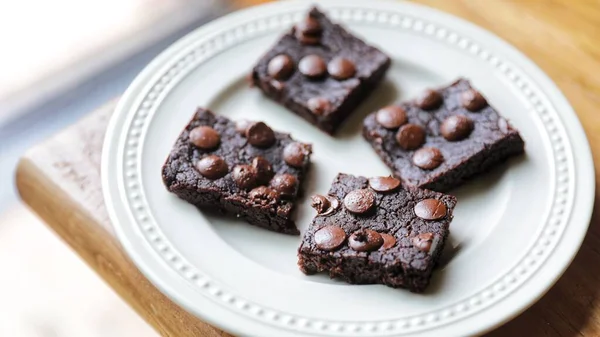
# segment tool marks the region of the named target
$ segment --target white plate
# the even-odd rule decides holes
[[[531,61],[494,35],[449,15],[409,3],[349,0],[319,2],[331,16],[393,57],[393,64],[382,87],[351,117],[336,138],[329,137],[290,112],[263,97],[259,91],[248,87],[245,78],[252,66],[284,30],[301,17],[309,4],[304,1],[288,1],[261,6],[231,14],[195,31],[165,51],[140,74],[123,97],[109,125],[103,156],[103,186],[108,209],[122,244],[141,271],[169,297],[199,317],[236,334],[258,336],[459,336],[482,333],[510,319],[535,302],[561,275],[577,252],[589,223],[593,203],[594,175],[589,146],[574,112],[558,89]],[[277,234],[233,220],[206,215],[168,193],[161,182],[160,169],[176,137],[198,106],[204,106],[229,117],[265,120],[277,130],[291,131],[294,137],[314,144],[314,162],[307,195],[326,192],[338,171],[370,176],[390,173],[360,135],[361,119],[376,107],[413,96],[424,88],[445,85],[459,76],[468,77],[521,132],[526,142],[527,154],[455,191],[459,201],[451,228],[451,238],[444,266],[436,271],[428,291],[421,295],[377,285],[352,286],[320,276],[304,276],[296,267],[296,250],[301,238]],[[296,218],[301,230],[306,228],[313,214],[306,200],[301,201]]]

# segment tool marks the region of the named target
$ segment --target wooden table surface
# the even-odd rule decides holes
[[[116,102],[111,102],[80,122],[27,152],[20,161],[16,177],[18,188],[23,200],[55,231],[150,324],[164,336],[230,336],[225,333],[200,321],[177,306],[158,291],[142,276],[125,254],[116,239],[105,209],[100,182],[100,167],[101,147],[107,122]],[[600,108],[600,44],[595,33],[600,33],[600,2],[592,0],[532,0],[512,1],[490,0],[483,1],[465,0],[420,0],[419,2],[465,18],[492,31],[516,46],[539,65],[560,87],[575,108],[590,141],[596,164],[596,182],[600,184]],[[599,216],[600,198],[596,197],[594,216],[582,248],[565,274],[551,290],[537,303],[520,316],[485,336],[600,336],[600,220]]]

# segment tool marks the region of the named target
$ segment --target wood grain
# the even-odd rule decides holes
[[[200,321],[174,304],[148,282],[127,257],[115,238],[104,204],[100,182],[100,167],[101,147],[108,119],[115,107],[114,101],[71,128],[28,152],[19,163],[16,176],[18,189],[23,200],[43,219],[122,297],[149,323],[164,336],[208,336],[213,337],[229,335]]]
[[[99,166],[103,136],[108,118],[115,106],[112,102],[82,121],[29,151],[21,160],[17,174],[17,184],[23,200],[37,213],[144,318],[164,336],[230,336],[225,333],[204,323],[182,310],[159,292],[144,278],[125,255],[115,238],[105,210],[100,184]],[[597,110],[600,105],[600,48],[595,33],[600,30],[600,2],[588,0],[509,1],[495,0],[480,1],[462,0],[445,1],[431,0],[415,1],[462,17],[488,29],[510,42],[532,59],[556,82],[575,108],[590,141],[597,169],[600,165],[600,118]],[[589,231],[582,248],[571,266],[555,286],[536,304],[512,321],[487,335],[491,337],[514,336],[600,336],[600,275],[597,271],[600,264],[600,225],[598,189],[600,170],[596,169],[596,197],[595,211]],[[247,4],[252,0],[240,0]]]

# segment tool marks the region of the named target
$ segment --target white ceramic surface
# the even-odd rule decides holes
[[[246,336],[462,336],[482,333],[512,318],[537,300],[560,276],[575,255],[586,232],[592,210],[594,186],[593,166],[587,140],[574,112],[558,89],[531,61],[497,37],[457,18],[414,4],[382,1],[332,0],[318,3],[345,26],[392,56],[393,64],[383,85],[353,114],[335,138],[325,135],[299,117],[263,97],[257,89],[248,88],[245,78],[252,66],[286,28],[300,18],[309,5],[304,0],[269,4],[234,13],[198,29],[165,51],[140,74],[123,97],[111,121],[105,142],[102,173],[106,202],[120,240],[137,266],[158,288],[189,311],[227,331]],[[459,76],[468,77],[488,98],[490,102],[522,132],[528,153],[453,192],[459,200],[451,230],[449,246],[426,294],[415,294],[378,285],[353,286],[330,280],[325,275],[305,276],[296,267],[296,250],[301,238],[273,233],[236,221],[202,213],[165,191],[159,171],[176,137],[198,106],[204,106],[228,117],[264,120],[275,129],[291,132],[296,139],[314,143],[313,163],[306,195],[325,193],[338,171],[368,176],[390,174],[360,134],[361,120],[369,112],[387,103],[410,98],[425,88],[446,85]],[[314,216],[305,197],[300,203],[295,218],[302,232]]]

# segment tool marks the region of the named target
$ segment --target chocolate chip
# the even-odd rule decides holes
[[[263,122],[255,122],[248,126],[246,130],[246,137],[251,145],[258,147],[265,148],[272,146],[275,142],[276,139],[273,130]]]
[[[322,28],[318,20],[312,17],[308,17],[295,25],[295,35],[298,40],[303,44],[310,45],[315,45],[320,43]]]
[[[235,125],[236,131],[245,137],[246,131],[248,128],[253,122],[245,119],[241,119],[241,120],[236,121]]]
[[[435,90],[427,89],[419,95],[415,102],[418,107],[424,110],[432,110],[437,108],[443,103],[443,98],[441,94]]]
[[[270,183],[271,188],[272,188],[276,191],[283,196],[291,197],[295,195],[298,183],[296,176],[287,173],[285,174],[278,174],[274,176]]]
[[[369,137],[375,144],[379,145],[383,144],[383,137],[386,136],[382,134],[377,130],[371,130],[367,132]]]
[[[283,158],[286,163],[290,166],[300,168],[304,166],[307,157],[311,152],[309,146],[302,143],[294,142],[287,145],[283,150]]]
[[[415,247],[420,250],[426,253],[430,251],[433,241],[434,235],[431,233],[421,233],[414,237],[413,236],[412,242]]]
[[[257,175],[257,179],[259,184],[266,184],[270,181],[273,176],[272,166],[268,160],[261,156],[259,156],[254,158],[252,162],[252,167],[256,168]]]
[[[216,155],[209,155],[199,160],[196,164],[196,169],[205,177],[209,179],[214,180],[222,177],[226,175],[228,171],[228,166],[224,159]]]
[[[339,202],[337,198],[332,196],[315,195],[311,197],[311,206],[316,210],[318,215],[326,216],[331,214],[336,211],[339,207]]]
[[[379,177],[373,177],[368,180],[369,186],[374,190],[378,192],[387,192],[395,190],[400,184],[399,180],[390,176],[386,177],[383,176]]]
[[[344,199],[344,205],[347,210],[353,213],[358,214],[362,214],[367,212],[374,206],[375,202],[375,196],[370,190],[366,189],[358,189],[348,193]]]
[[[383,245],[384,241],[382,237],[378,232],[368,229],[363,229],[356,231],[349,237],[348,242],[350,247],[356,251],[365,252],[374,251],[378,249]]]
[[[206,150],[210,150],[216,148],[220,143],[220,136],[218,132],[211,127],[207,126],[198,126],[190,131],[189,135],[189,139],[192,144],[199,148]]]
[[[317,248],[327,251],[333,251],[339,248],[345,242],[346,238],[346,234],[342,228],[338,226],[330,225],[322,228],[316,231],[314,235],[314,238]]]
[[[331,107],[331,103],[330,102],[327,98],[321,97],[313,97],[308,100],[307,105],[310,110],[317,115],[323,115],[330,111]]]
[[[389,234],[384,233],[380,233],[380,234],[383,239],[383,244],[380,249],[381,250],[386,250],[391,248],[396,244],[396,240],[395,237]]]
[[[264,186],[261,186],[254,188],[249,192],[248,196],[252,199],[256,201],[257,200],[265,201],[268,205],[268,203],[277,202],[279,197],[279,194],[274,190],[268,187]]]
[[[267,69],[268,75],[277,80],[287,80],[292,74],[294,70],[294,62],[289,56],[284,54],[281,54],[276,56],[269,61]]]
[[[278,91],[282,91],[285,86],[286,85],[282,82],[277,80],[270,80],[269,83],[272,87]]]
[[[461,103],[463,107],[472,112],[476,112],[482,109],[487,106],[487,102],[485,98],[478,91],[474,89],[470,89],[461,93]]]
[[[403,108],[397,106],[393,106],[388,106],[378,110],[375,116],[377,122],[385,128],[388,129],[396,129],[408,122],[406,112]]]
[[[424,199],[415,205],[414,210],[416,215],[421,218],[425,220],[436,220],[441,219],[445,217],[447,212],[447,208],[443,202],[436,199]]]
[[[440,127],[440,132],[445,139],[449,141],[457,141],[462,140],[468,137],[471,132],[473,128],[473,124],[472,120],[468,117],[463,115],[454,115],[446,118],[443,122]]]
[[[326,197],[322,195],[313,195],[315,196],[311,196],[311,207],[315,209],[317,212],[317,214],[321,214],[325,212],[330,207],[330,203],[327,197]]]
[[[321,33],[322,32],[322,28],[318,20],[309,16],[308,16],[296,24],[295,28],[298,33],[309,35],[317,35]]]
[[[321,38],[320,35],[316,35],[298,34],[297,32],[296,36],[300,43],[306,45],[317,45],[321,42]]]
[[[298,68],[301,73],[306,76],[310,78],[317,78],[322,76],[327,72],[327,67],[325,62],[322,57],[312,54],[314,55],[308,55],[302,58],[299,63]]]
[[[401,147],[406,150],[414,150],[420,147],[424,143],[425,139],[425,130],[421,126],[414,124],[406,124],[401,126],[396,135],[396,140]]]
[[[436,168],[445,160],[440,150],[434,147],[424,147],[417,150],[413,155],[412,160],[415,165],[423,169],[427,170],[431,170]]]
[[[354,76],[356,72],[355,66],[353,62],[345,58],[337,57],[330,61],[327,67],[328,72],[334,79],[339,80],[345,80]]]
[[[232,178],[239,188],[243,189],[250,190],[258,185],[258,180],[257,178],[258,174],[257,169],[249,165],[238,165],[233,168],[232,174]]]

